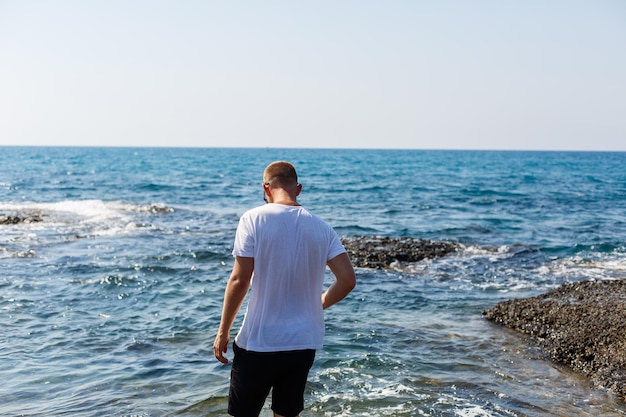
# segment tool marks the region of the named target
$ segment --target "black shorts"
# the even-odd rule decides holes
[[[296,417],[304,408],[304,392],[309,371],[313,363],[315,355],[315,350],[306,350],[271,352],[258,352],[245,350],[233,343],[234,356],[232,365],[228,406],[229,414],[236,417],[258,417],[269,393],[272,389],[272,409],[275,413],[287,417]]]

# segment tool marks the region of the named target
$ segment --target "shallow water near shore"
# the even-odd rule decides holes
[[[334,226],[340,236],[397,236],[456,242],[461,249],[444,257],[407,264],[394,264],[390,270],[357,269],[358,286],[348,299],[328,310],[325,348],[318,352],[307,390],[305,416],[626,416],[626,404],[612,393],[551,362],[528,338],[486,321],[481,312],[502,300],[535,295],[566,282],[588,279],[626,279],[626,153],[227,149],[3,148],[0,155],[0,214],[23,220],[0,225],[0,379],[0,416],[225,416],[230,367],[219,364],[212,356],[212,343],[218,324],[224,288],[232,263],[231,249],[238,218],[246,209],[262,204],[261,173],[266,164],[279,158],[295,162],[304,189],[299,202]]]

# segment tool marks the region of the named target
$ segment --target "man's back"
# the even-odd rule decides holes
[[[254,258],[254,271],[248,308],[243,326],[236,339],[237,344],[245,349],[257,351],[277,351],[321,348],[324,334],[323,313],[320,300],[327,260],[345,251],[331,227],[302,207],[277,204],[270,204],[250,210],[241,217],[233,255]]]

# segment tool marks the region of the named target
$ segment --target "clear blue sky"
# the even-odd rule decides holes
[[[0,145],[39,145],[311,147],[451,149],[626,150],[626,0],[488,0],[286,1],[0,0]]]

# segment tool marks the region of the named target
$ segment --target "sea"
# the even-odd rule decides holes
[[[527,337],[485,320],[482,312],[501,301],[537,295],[567,282],[626,279],[626,152],[571,152],[230,148],[0,147],[0,240],[0,416],[226,416],[230,365],[222,365],[213,357],[212,346],[219,322],[224,289],[233,263],[231,252],[239,216],[248,209],[263,204],[262,171],[267,164],[278,159],[295,163],[303,189],[299,202],[332,225],[342,238],[366,236],[406,237],[457,243],[460,250],[440,258],[392,265],[387,269],[356,268],[358,285],[345,300],[326,311],[326,338],[310,374],[302,416],[457,416],[461,417],[590,416],[625,416],[626,403],[608,390],[555,363]],[[272,416],[268,400],[260,416]],[[241,323],[243,309],[236,320],[232,335]],[[333,281],[328,271],[326,285]]]

